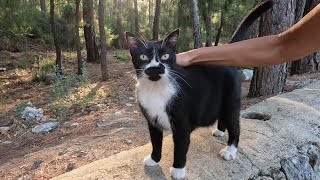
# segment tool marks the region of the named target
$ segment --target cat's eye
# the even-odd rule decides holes
[[[161,60],[167,60],[169,58],[169,54],[165,54],[161,56]]]
[[[140,55],[140,59],[146,61],[150,59],[146,56],[147,55],[142,54]]]

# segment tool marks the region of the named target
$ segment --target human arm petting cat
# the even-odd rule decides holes
[[[254,67],[273,65],[296,60],[320,49],[320,35],[319,31],[320,27],[320,4],[319,4],[296,24],[292,27],[280,34],[256,38],[235,43],[218,46],[206,47],[192,50],[178,54],[177,55],[177,65],[186,66],[193,64],[199,64],[222,65],[231,66]]]

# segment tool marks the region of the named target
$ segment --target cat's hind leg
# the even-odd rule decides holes
[[[220,156],[226,160],[231,160],[235,159],[236,156],[239,139],[240,133],[240,124],[239,120],[240,110],[240,97],[238,100],[234,101],[228,101],[233,103],[225,103],[223,110],[221,114],[221,119],[220,117],[219,122],[222,121],[225,123],[229,138],[228,140],[228,144],[225,148],[220,151]]]
[[[221,137],[225,135],[225,129],[226,129],[225,125],[223,121],[218,120],[218,124],[216,129],[213,129],[212,134],[212,135],[217,137]]]

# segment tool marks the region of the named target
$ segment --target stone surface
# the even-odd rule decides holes
[[[107,104],[98,104],[96,105],[98,108],[102,108],[107,107]]]
[[[4,119],[0,120],[0,126],[11,126],[13,123],[13,119],[9,118],[11,119]]]
[[[250,81],[252,79],[253,75],[253,70],[249,69],[243,69],[241,70],[242,80],[245,81]]]
[[[71,127],[78,127],[79,125],[79,123],[75,122],[77,123],[73,123],[72,122]]]
[[[67,172],[73,170],[75,167],[75,163],[71,162],[69,162],[66,168],[66,170]]]
[[[38,109],[34,107],[26,107],[24,111],[22,113],[22,118],[28,121],[35,120],[40,121],[42,119],[43,115],[43,110],[42,108],[38,108]]]
[[[187,179],[233,180],[244,179],[256,180],[257,179],[285,179],[287,174],[293,171],[294,162],[292,167],[288,166],[287,170],[282,167],[288,158],[292,160],[296,157],[302,157],[301,161],[299,160],[301,167],[306,167],[310,171],[312,176],[303,175],[300,177],[313,177],[320,180],[319,171],[319,155],[317,149],[320,142],[320,82],[317,81],[303,88],[269,98],[263,102],[252,106],[241,113],[242,114],[253,112],[270,116],[269,120],[263,121],[255,119],[241,119],[241,133],[238,151],[236,159],[232,161],[225,161],[218,154],[220,150],[224,148],[227,142],[227,134],[223,137],[218,138],[211,136],[211,128],[201,128],[192,133],[191,138],[191,142],[187,157]],[[107,158],[96,161],[54,178],[66,180],[71,179],[170,179],[169,170],[173,161],[173,146],[171,134],[163,140],[162,158],[160,162],[160,166],[150,167],[143,167],[143,158],[151,153],[151,143],[127,151],[121,152]]]
[[[32,132],[37,134],[41,134],[50,132],[51,131],[59,126],[59,123],[57,122],[47,122],[49,123],[39,124],[41,125],[36,125],[36,126],[32,128]]]
[[[34,161],[30,169],[32,170],[37,169],[40,165],[40,164],[44,162],[43,160],[37,160],[35,161]]]
[[[316,180],[317,178],[310,164],[309,163],[309,157],[304,155],[295,155],[295,156],[288,158],[283,159],[280,161],[281,167],[285,174],[287,179],[290,180]]]
[[[24,176],[20,177],[16,180],[31,180],[30,176],[26,175]]]
[[[4,145],[11,145],[12,143],[12,141],[4,141],[2,142],[1,140],[1,144]]]
[[[120,112],[117,112],[113,113],[108,113],[103,116],[96,124],[96,126],[100,128],[109,127],[124,127],[128,126],[128,122],[135,120],[129,117],[124,117],[122,113]]]
[[[299,153],[308,157],[309,159],[309,163],[311,166],[314,172],[320,177],[320,143],[308,142],[307,144],[302,146],[298,146]]]
[[[127,139],[129,140],[126,140],[126,143],[130,145],[131,144],[133,143],[131,139]]]
[[[132,107],[134,105],[130,103],[126,103],[127,108],[128,107]]]
[[[55,118],[50,118],[50,116],[48,116],[44,115],[41,120],[41,122],[48,122],[57,121],[57,119]]]
[[[2,134],[6,134],[10,129],[10,127],[6,126],[2,126],[4,127],[0,127],[0,133]]]
[[[8,68],[2,67],[0,67],[0,71],[6,71],[7,69]]]

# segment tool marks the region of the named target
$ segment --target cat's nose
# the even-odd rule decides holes
[[[145,72],[149,77],[160,76],[158,75],[163,74],[165,73],[165,69],[163,67],[159,66],[152,66],[154,67],[150,67],[145,70]]]

